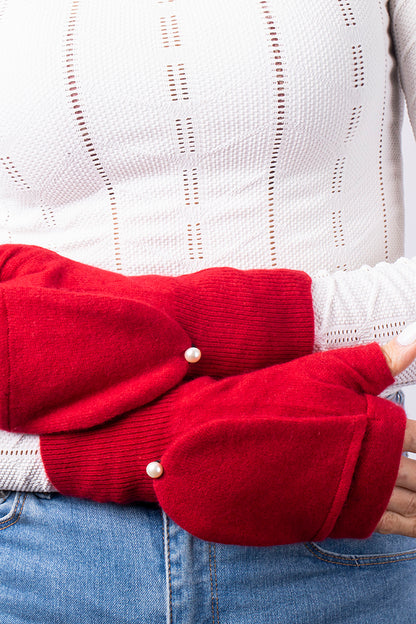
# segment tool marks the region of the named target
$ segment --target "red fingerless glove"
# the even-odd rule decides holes
[[[0,358],[0,429],[30,433],[46,433],[92,427],[132,409],[145,405],[177,385],[186,377],[208,374],[217,377],[239,374],[267,366],[309,353],[313,345],[313,313],[309,278],[305,273],[285,270],[243,271],[226,268],[214,268],[179,277],[150,276],[128,277],[78,263],[38,247],[11,245],[0,246]],[[203,354],[199,362],[189,364],[184,355],[194,343]]]
[[[93,430],[67,434],[43,436],[41,440],[42,456],[48,476],[57,489],[63,494],[113,502],[157,501],[171,518],[190,533],[205,540],[235,544],[263,546],[337,537],[368,537],[373,531],[387,504],[396,479],[402,449],[406,417],[400,407],[375,396],[394,381],[378,344],[311,355],[286,364],[219,381],[202,378],[183,384],[153,403]],[[148,462],[160,461],[164,474],[153,480],[145,473]]]

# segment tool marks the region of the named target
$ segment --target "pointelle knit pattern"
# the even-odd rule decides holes
[[[415,128],[416,58],[415,54],[416,8],[407,0],[364,0],[282,3],[277,0],[169,1],[112,3],[108,0],[97,3],[74,0],[37,6],[19,0],[2,2],[0,13],[0,73],[4,87],[0,104],[0,242],[33,244],[52,249],[70,258],[127,275],[179,275],[221,265],[243,269],[284,267],[308,272],[313,278],[316,350],[387,340],[416,318],[415,260],[403,260],[403,208],[401,174],[400,133],[403,110],[402,85],[412,122]],[[12,459],[0,476],[2,489],[53,490],[42,469],[37,438],[3,433],[0,438],[3,459]],[[416,374],[412,366],[398,383],[414,383]],[[16,443],[32,463],[16,462]]]

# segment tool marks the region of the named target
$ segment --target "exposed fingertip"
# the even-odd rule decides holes
[[[416,322],[413,323],[406,327],[402,333],[397,337],[397,342],[402,346],[407,346],[411,344],[416,341]]]

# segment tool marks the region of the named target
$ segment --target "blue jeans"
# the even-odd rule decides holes
[[[330,540],[316,544],[301,544],[268,548],[235,547],[209,543],[194,538],[170,521],[157,507],[102,505],[56,495],[49,497],[11,493],[0,504],[0,620],[1,624],[258,624],[414,624],[416,619],[416,541],[405,537],[375,535],[368,540]]]
[[[416,539],[374,534],[369,540],[327,540],[323,542],[264,548],[228,546],[204,542],[191,536],[166,517],[158,507],[150,505],[125,506],[103,505],[57,495],[38,495],[6,492],[0,499],[0,624],[331,624],[416,624]]]

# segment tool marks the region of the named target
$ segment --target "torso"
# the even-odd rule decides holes
[[[14,0],[0,9],[0,241],[39,244],[81,261],[130,274],[149,273],[179,274],[219,265],[247,268],[289,267],[303,269],[313,274],[321,270],[347,270],[403,255],[403,223],[400,142],[402,104],[391,47],[386,0],[222,0],[161,0],[88,3],[48,0],[40,4]]]

